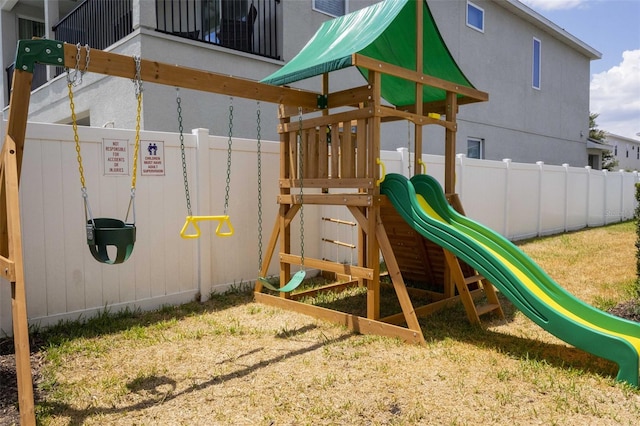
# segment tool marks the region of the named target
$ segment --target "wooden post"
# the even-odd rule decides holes
[[[14,74],[10,107],[10,115],[0,160],[0,209],[3,213],[4,219],[0,221],[0,255],[12,262],[14,267],[11,285],[13,333],[15,351],[19,409],[21,425],[35,425],[35,417],[33,387],[31,372],[29,336],[24,271],[19,200],[19,184],[25,137],[32,78],[33,73],[16,70]]]
[[[422,1],[416,1],[416,50],[415,54],[416,60],[416,72],[419,74],[423,74],[423,11],[424,6]],[[419,174],[421,169],[420,161],[423,149],[423,125],[415,123],[414,126],[415,153],[414,158],[414,166],[413,171],[414,175]],[[424,114],[423,107],[423,85],[420,83],[415,83],[415,113],[420,116]]]
[[[453,129],[446,128],[445,133],[445,177],[444,190],[445,194],[451,194],[455,193],[455,163],[456,137],[457,125],[456,121],[457,113],[457,97],[456,93],[448,91],[446,95],[446,120],[453,124]]]
[[[376,235],[376,226],[380,216],[380,205],[377,199],[380,193],[379,187],[375,186],[368,191],[374,201],[367,209],[367,227],[365,239],[366,245],[362,247],[365,251],[366,261],[365,266],[373,270],[373,276],[371,280],[367,280],[367,319],[380,319],[380,273],[379,244]],[[367,169],[371,178],[376,182],[380,177],[380,167],[377,163],[380,153],[380,131],[381,121],[380,117],[376,112],[381,102],[381,73],[370,71],[369,76],[369,82],[373,90],[372,102],[369,106],[374,112],[373,116],[368,121],[368,161]]]
[[[292,161],[296,161],[291,154],[291,138],[289,132],[284,132],[280,134],[280,178],[283,179],[289,178],[295,175],[292,169]],[[280,253],[290,253],[291,239],[289,223],[288,225],[286,218],[291,206],[286,204],[280,204],[278,216],[280,241],[279,247]],[[290,264],[280,261],[280,287],[286,286],[291,277]],[[280,105],[280,118],[281,126],[290,121],[287,109],[284,105]],[[290,188],[280,187],[280,195],[290,195]],[[286,293],[282,293],[280,297],[286,297]]]

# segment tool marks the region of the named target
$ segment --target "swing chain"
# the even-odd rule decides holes
[[[69,68],[67,68],[67,74],[68,98],[69,96],[73,132],[74,134],[75,148],[77,155],[78,168],[79,172],[81,188],[86,205],[88,198],[86,194],[86,186],[78,131],[77,118],[75,111],[75,106],[72,88],[82,83],[82,77],[88,68],[90,60],[90,48],[88,44],[85,44],[86,53],[85,66],[84,70],[80,71],[79,66],[81,55],[81,46],[79,42],[76,46],[77,48],[75,71],[72,78]],[[78,80],[78,73],[80,77]]]
[[[73,94],[72,89],[73,83],[69,81],[68,86],[68,93],[70,104],[72,122],[72,126],[74,135],[75,147],[77,158],[79,174],[80,177],[81,189],[86,192],[86,187],[80,145],[78,131],[77,119],[75,111],[75,106],[73,98]]]
[[[141,116],[142,98],[143,88],[141,76],[141,58],[138,56],[134,56],[136,71],[136,76],[133,81],[135,86],[135,95],[137,99],[137,109],[135,133],[135,138],[133,162],[133,171],[131,189],[132,187],[132,197],[134,196],[136,185],[138,152],[140,143],[140,128]]]
[[[133,160],[133,166],[131,188],[131,196],[125,219],[125,223],[128,219],[130,211],[132,211],[133,223],[135,224],[136,219],[135,202],[135,197],[137,174],[138,157],[140,141],[140,125],[141,119],[142,97],[143,88],[141,76],[141,58],[138,56],[134,56],[136,74],[134,79],[132,79],[135,89],[135,94],[137,101],[137,109],[135,133],[135,138]]]
[[[178,120],[179,135],[181,154],[183,177],[185,190],[186,204],[187,208],[188,216],[192,216],[191,202],[189,189],[187,169],[183,129],[182,111],[181,104],[181,100],[179,88],[176,88],[176,96]]]
[[[231,163],[232,149],[233,123],[233,97],[230,97],[229,114],[229,121],[228,125],[229,129],[228,136],[227,162],[226,179],[225,197],[224,206],[224,216],[228,215],[230,184]]]
[[[304,215],[303,192],[304,159],[304,153],[302,141],[302,106],[297,109],[299,113],[298,122],[299,126],[298,127],[297,141],[299,156],[299,199],[301,207],[300,208],[300,240],[301,262],[301,267],[304,268]]]
[[[262,170],[261,147],[261,118],[260,101],[257,101],[257,110],[256,115],[257,129],[256,127],[257,135],[256,137],[257,141],[257,176],[258,194],[257,198],[258,210],[258,262],[258,270],[260,274],[262,266],[263,249],[262,236]]]

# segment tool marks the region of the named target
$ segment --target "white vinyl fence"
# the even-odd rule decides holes
[[[201,223],[202,237],[186,241],[178,236],[187,214],[179,134],[141,131],[142,148],[153,145],[159,152],[141,152],[141,157],[156,153],[160,161],[139,164],[136,195],[137,240],[131,259],[120,265],[103,265],[93,259],[86,245],[85,220],[73,134],[70,126],[29,123],[20,186],[28,315],[30,322],[46,325],[62,320],[89,317],[106,308],[116,311],[126,307],[146,309],[208,298],[212,291],[223,291],[232,285],[254,280],[258,270],[257,184],[258,178],[256,140],[234,139],[230,174],[229,215],[235,229],[235,236],[222,238],[214,235],[215,223]],[[574,167],[476,160],[458,156],[456,186],[468,216],[514,240],[632,219],[635,206],[634,183],[638,181],[638,173],[606,172]],[[131,175],[112,175],[108,167],[132,169],[134,134],[131,130],[80,127],[79,132],[86,185],[94,217],[124,218],[130,198]],[[209,136],[207,129],[198,129],[184,136],[191,204],[194,215],[218,215],[224,212],[228,138]],[[357,261],[356,250],[350,247],[323,242],[323,238],[356,244],[357,234],[352,226],[320,220],[328,217],[353,221],[346,208],[339,206],[305,206],[305,255],[352,263]],[[277,211],[279,160],[279,143],[262,141],[262,189],[263,240],[265,247],[271,233]],[[388,172],[408,174],[411,161],[406,149],[380,153]],[[11,334],[10,286],[0,284],[0,333]],[[444,170],[443,157],[424,155],[427,172],[442,181]],[[110,150],[116,143],[128,149],[120,154],[128,159],[128,164],[116,164]],[[299,251],[299,221],[293,222],[292,249]],[[277,273],[277,256],[273,257],[270,273]]]

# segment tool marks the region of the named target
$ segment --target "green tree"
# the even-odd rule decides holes
[[[595,113],[589,113],[589,138],[600,142],[604,143],[606,138],[606,131],[599,129],[596,120],[599,114]],[[603,151],[602,157],[602,161],[601,166],[603,170],[607,170],[611,171],[618,165],[618,161],[613,154],[612,150]]]
[[[604,130],[598,129],[598,124],[597,126],[596,120],[600,114],[597,113],[589,113],[589,138],[603,143],[606,138],[606,133]]]

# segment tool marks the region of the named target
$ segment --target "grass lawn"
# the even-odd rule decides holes
[[[502,298],[506,320],[485,316],[481,327],[469,325],[461,305],[420,320],[428,346],[409,345],[389,338],[353,334],[338,326],[253,302],[251,292],[240,286],[235,291],[212,297],[211,301],[166,308],[150,313],[130,312],[106,313],[83,324],[66,324],[38,332],[35,339],[42,344],[38,355],[42,360],[38,379],[37,417],[40,425],[137,425],[494,425],[636,425],[640,416],[640,391],[615,381],[616,365],[565,344],[538,327]],[[635,296],[635,223],[629,222],[519,243],[520,247],[572,294],[604,310]],[[347,296],[353,305],[363,300],[357,290]]]

